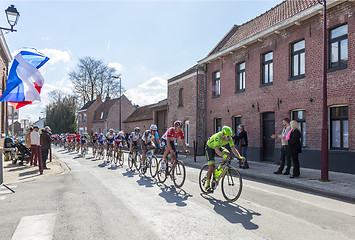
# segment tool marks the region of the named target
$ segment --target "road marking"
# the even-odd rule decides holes
[[[53,237],[54,228],[55,220],[55,214],[44,214],[42,215],[28,216],[22,217],[21,221],[17,227],[15,232],[11,240],[39,239],[37,240],[51,240]]]

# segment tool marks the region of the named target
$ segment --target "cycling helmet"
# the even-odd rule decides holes
[[[231,136],[233,135],[233,131],[230,127],[226,126],[223,126],[222,131],[222,133],[226,136],[232,137]]]
[[[96,136],[98,136],[98,133],[96,132],[93,134]]]
[[[122,131],[121,130],[118,134],[118,135],[123,137],[124,136],[124,132]]]
[[[138,127],[137,127],[133,130],[136,132],[140,132],[140,128]]]
[[[103,133],[100,133],[100,137],[103,137],[104,136]]]
[[[182,122],[177,120],[177,121],[174,122],[174,127],[182,127]]]
[[[111,133],[115,131],[113,129],[109,129],[109,133],[110,131]]]
[[[153,124],[153,125],[150,126],[150,129],[153,131],[157,131],[157,126]]]

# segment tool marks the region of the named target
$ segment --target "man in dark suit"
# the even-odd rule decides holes
[[[46,163],[48,157],[48,153],[51,146],[51,142],[53,141],[51,137],[50,136],[49,131],[50,133],[50,129],[47,125],[42,132],[40,137],[41,149],[42,161],[43,169],[49,169],[51,168],[47,168]]]

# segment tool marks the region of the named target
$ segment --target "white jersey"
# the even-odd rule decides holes
[[[137,135],[136,136],[135,132],[132,132],[129,137],[129,140],[132,139],[132,141],[136,142],[139,138],[140,140],[142,136],[140,133]]]
[[[146,130],[143,134],[142,136],[142,140],[147,144],[148,144],[153,141],[153,140],[155,137],[156,136],[152,135],[150,130]]]

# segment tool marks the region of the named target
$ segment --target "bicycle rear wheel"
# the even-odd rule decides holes
[[[139,171],[141,167],[142,163],[141,161],[142,161],[140,153],[138,153],[137,151],[136,156],[134,163],[136,170]]]
[[[185,167],[182,161],[178,160],[176,160],[176,162],[173,167],[171,176],[174,184],[176,188],[180,188],[183,186],[186,176],[186,172]]]
[[[221,183],[222,191],[223,195],[227,201],[233,202],[237,200],[240,196],[242,191],[242,179],[240,174],[237,170],[233,168],[229,168],[222,178],[222,185]]]
[[[117,166],[118,160],[118,150],[116,150],[118,149],[114,150],[113,155],[113,161],[116,166]]]
[[[200,171],[199,178],[199,182],[200,190],[204,193],[208,193],[205,190],[207,183],[207,173],[209,169],[209,165],[208,164],[204,164],[206,165],[203,165]]]
[[[120,166],[123,166],[124,162],[124,155],[122,150],[120,151],[118,151],[118,156],[117,154],[118,160],[118,162]]]
[[[163,159],[161,159],[158,164],[158,168],[157,175],[159,182],[164,183],[166,181],[168,173],[168,170],[167,161],[166,161]]]
[[[133,167],[133,160],[134,162],[133,157],[133,153],[130,152],[128,156],[128,166],[130,169],[131,171]]]
[[[153,178],[157,175],[158,167],[158,159],[154,156],[152,156],[151,159],[149,166],[150,170],[151,177],[153,177]]]

